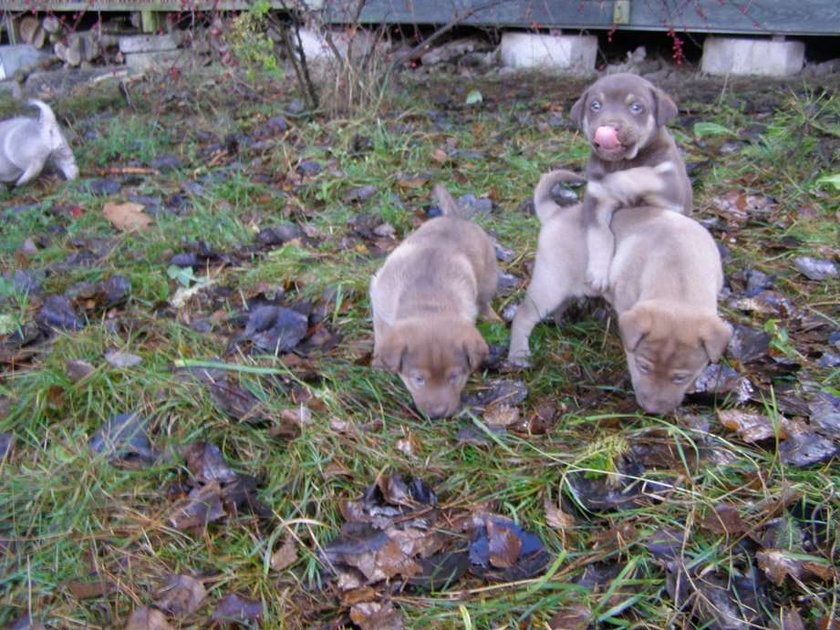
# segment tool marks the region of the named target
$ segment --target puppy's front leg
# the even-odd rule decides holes
[[[525,366],[529,364],[530,351],[529,346],[529,337],[537,323],[564,304],[568,295],[568,280],[561,275],[554,274],[545,263],[541,264],[538,253],[538,259],[535,265],[534,273],[525,298],[518,308],[513,321],[511,331],[511,340],[508,358],[508,362],[514,365]]]

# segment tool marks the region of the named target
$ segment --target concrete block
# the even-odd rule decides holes
[[[583,73],[594,73],[597,50],[597,37],[591,36],[550,35],[518,32],[506,32],[502,34],[501,47],[501,65],[518,69],[537,69]]]
[[[158,69],[165,70],[174,66],[179,67],[183,66],[188,56],[188,52],[181,50],[166,51],[139,52],[125,55],[125,64],[131,71],[142,72]]]
[[[29,66],[43,60],[52,57],[50,53],[40,50],[29,44],[16,44],[14,45],[6,45],[0,46],[0,80],[12,78],[15,72],[20,69]]]
[[[175,50],[179,46],[181,39],[180,35],[173,32],[161,35],[138,35],[122,36],[118,38],[118,42],[119,50],[125,54]]]
[[[775,40],[723,37],[707,37],[704,43],[701,71],[711,75],[741,75],[788,76],[796,74],[802,69],[804,62],[805,44],[799,41],[779,41]]]

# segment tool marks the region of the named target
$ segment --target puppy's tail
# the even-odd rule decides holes
[[[30,99],[27,103],[39,109],[39,124],[41,132],[41,137],[44,144],[52,150],[60,149],[65,143],[53,111],[45,102],[37,99]]]
[[[436,184],[433,189],[433,197],[444,216],[462,218],[467,218],[458,206],[456,202],[444,185],[440,184]]]
[[[541,223],[544,223],[553,216],[561,209],[553,199],[551,193],[552,190],[556,184],[563,182],[583,183],[586,181],[584,177],[572,171],[564,169],[559,169],[548,172],[542,175],[534,191],[534,206]]]

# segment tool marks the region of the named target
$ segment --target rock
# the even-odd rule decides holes
[[[817,259],[810,257],[799,257],[794,260],[794,265],[798,271],[807,277],[812,280],[819,281],[824,280],[830,277],[836,277],[839,273],[836,265],[833,261],[825,259]]]
[[[178,31],[175,31],[161,35],[132,35],[122,36],[118,38],[118,45],[120,52],[126,54],[150,52],[163,51],[171,51],[177,49],[181,41],[181,37]]]
[[[41,50],[30,44],[17,44],[0,46],[0,80],[11,78],[19,70],[34,65],[41,61],[52,58],[51,54]]]
[[[594,73],[597,50],[597,37],[591,36],[552,35],[517,32],[506,32],[502,34],[501,49],[501,61],[504,66],[517,69],[530,69],[559,70],[576,73],[589,74]]]

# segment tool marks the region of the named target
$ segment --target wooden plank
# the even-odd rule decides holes
[[[187,0],[183,2],[179,0],[0,0],[0,9],[11,11],[155,11],[173,12],[246,10],[254,4],[254,0]],[[277,9],[290,8],[303,4],[311,10],[320,10],[326,0],[269,0],[270,5]]]
[[[837,35],[840,31],[840,2],[836,0],[630,0],[630,23],[616,27],[622,30],[670,30],[717,33],[783,34],[816,34]],[[456,19],[470,25],[504,27],[583,29],[607,29],[612,27],[614,0],[367,0],[360,20],[365,23],[446,24]],[[346,23],[357,0],[326,0],[325,13],[329,22]]]

